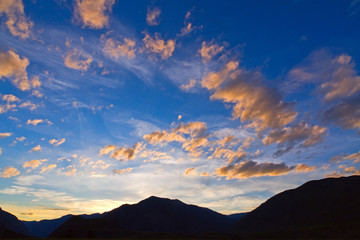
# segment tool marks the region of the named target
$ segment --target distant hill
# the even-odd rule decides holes
[[[91,219],[86,219],[82,217],[73,217],[68,220],[53,233],[49,236],[54,238],[59,237],[87,237],[90,235],[94,237],[103,237],[130,236],[137,232],[167,233],[190,234],[213,232],[223,232],[234,222],[233,218],[221,214],[206,208],[186,204],[178,200],[173,200],[153,196],[133,205],[126,204],[109,212],[104,213],[100,217]]]
[[[301,186],[292,190],[288,190],[276,195],[268,200],[257,208],[233,224],[231,228],[231,232],[239,234],[243,237],[306,238],[345,238],[360,239],[360,176],[350,176],[352,177],[332,178],[308,182]]]
[[[5,211],[3,211],[0,207],[0,239],[3,238],[19,237],[28,235],[28,232],[24,223],[21,221],[15,216]]]

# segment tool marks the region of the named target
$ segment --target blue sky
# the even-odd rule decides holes
[[[58,217],[67,214],[92,213],[110,210],[124,203],[134,203],[152,195],[180,199],[185,202],[208,207],[225,214],[250,211],[275,194],[314,179],[360,174],[360,115],[359,108],[360,100],[359,49],[360,4],[359,0],[337,1],[280,0],[276,1],[137,1],[104,0],[98,1],[72,0],[14,0],[0,2],[0,193],[1,207],[22,219],[33,220]]]

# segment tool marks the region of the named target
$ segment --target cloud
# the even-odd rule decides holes
[[[10,178],[14,176],[16,176],[20,174],[20,170],[19,172],[18,169],[13,167],[8,167],[4,168],[3,172],[0,172],[0,177],[3,178]]]
[[[212,42],[209,42],[207,46],[207,43],[204,41],[203,40],[201,50],[200,48],[198,52],[200,53],[200,54],[204,63],[205,63],[209,62],[212,58],[224,50],[224,47]]]
[[[73,48],[73,49],[68,51],[64,59],[64,64],[69,68],[75,69],[78,70],[87,71],[91,64],[93,60],[91,55],[87,54],[84,53],[77,49]]]
[[[39,167],[39,166],[43,163],[41,162],[45,160],[31,160],[29,161],[28,161],[23,164],[23,168],[30,168],[35,169]]]
[[[0,146],[0,154],[1,156],[3,151],[1,147]]]
[[[11,34],[18,37],[22,39],[27,39],[30,35],[33,24],[25,15],[24,10],[24,6],[22,2],[22,0],[6,0],[0,2],[0,16],[4,14],[5,14],[7,18],[6,25],[8,28]]]
[[[39,145],[38,145],[34,147],[29,151],[32,152],[38,152],[42,150],[41,146]]]
[[[151,144],[157,144],[173,142],[178,142],[182,143],[182,148],[189,152],[190,156],[197,157],[204,152],[201,149],[209,145],[206,123],[202,122],[191,122],[186,124],[181,123],[176,127],[167,131],[165,130],[160,131],[156,131],[152,133],[144,135],[142,138]]]
[[[3,95],[2,97],[3,101],[12,102],[20,102],[20,99],[17,97],[11,94],[7,94],[9,95]]]
[[[103,50],[105,54],[117,60],[120,57],[127,57],[128,59],[132,59],[136,57],[135,51],[136,53],[135,45],[136,45],[135,41],[128,38],[124,38],[123,43],[121,43],[118,41],[111,38],[106,39],[106,41],[105,40],[104,36],[102,36],[102,40],[104,40],[105,42],[104,48]]]
[[[233,103],[233,117],[239,119],[243,122],[250,122],[246,127],[251,127],[259,131],[269,128],[279,128],[288,124],[294,121],[297,115],[297,113],[292,110],[293,104],[283,102],[280,95],[276,89],[272,89],[262,84],[263,77],[258,71],[248,71],[238,68],[238,62],[230,61],[218,72],[209,72],[202,80],[202,86],[213,92],[210,99],[217,100],[221,100],[227,103]]]
[[[62,139],[53,139],[49,140],[49,143],[57,147],[58,146],[59,146],[65,142],[67,140],[64,138],[60,138]]]
[[[248,161],[242,162],[234,165],[230,165],[219,168],[216,172],[216,175],[223,177],[226,177],[226,179],[231,179],[236,178],[238,179],[254,177],[269,176],[273,176],[282,175],[286,174],[296,167],[290,167],[283,163],[278,164],[276,163],[258,163],[249,159]]]
[[[148,25],[153,26],[159,25],[160,21],[160,18],[161,10],[157,7],[150,8],[150,6],[147,11],[146,20],[146,21]]]
[[[75,167],[71,166],[64,174],[67,176],[76,176],[77,174],[77,169]]]
[[[107,14],[110,13],[115,2],[115,0],[76,0],[74,11],[75,19],[79,20],[83,25],[83,27],[87,27],[95,29],[100,29],[108,25],[109,19]]]
[[[130,160],[135,158],[137,153],[143,150],[144,146],[142,143],[138,142],[132,147],[126,148],[127,147],[122,147],[120,148],[113,145],[110,145],[106,146],[99,151],[99,155],[106,155],[110,154],[110,157],[121,161],[125,161]]]
[[[112,170],[112,172],[114,175],[117,174],[121,175],[122,174],[128,173],[132,171],[132,168],[127,168],[125,169],[116,169]]]
[[[2,132],[4,133],[0,133],[0,139],[3,138],[9,137],[14,133],[6,132]]]
[[[298,164],[295,168],[295,170],[298,174],[298,172],[302,172],[306,173],[307,172],[313,171],[317,168],[315,166],[311,166],[313,167],[306,165],[308,164]]]
[[[30,124],[34,126],[36,126],[41,123],[48,123],[46,124],[51,125],[54,124],[50,121],[46,119],[34,119],[32,120],[28,119],[26,123],[27,125],[31,125]]]
[[[50,165],[42,167],[40,173],[49,172],[56,168],[58,166],[55,164],[50,164]]]
[[[360,161],[360,150],[359,152],[351,154],[345,155],[337,155],[331,158],[330,161],[330,162],[335,163],[340,163],[342,161],[349,160],[353,160],[353,163],[359,163]]]
[[[360,96],[355,98],[346,99],[338,103],[333,105],[325,111],[323,112],[322,117],[322,118],[325,123],[329,123],[332,122],[336,125],[346,129],[359,129],[360,131],[360,107],[359,109],[360,101]]]
[[[319,84],[318,91],[322,93],[326,101],[330,101],[347,97],[353,96],[360,91],[360,77],[355,69],[355,63],[352,59],[352,57],[346,54],[342,54],[337,56],[333,56],[326,50],[319,50],[311,53],[302,64],[294,68],[289,72],[287,84],[289,88],[298,88],[304,84],[315,83]]]
[[[26,57],[20,58],[20,56],[10,49],[8,52],[0,52],[0,78],[6,78],[10,79],[13,84],[17,87],[23,91],[30,90],[32,88],[39,87],[41,84],[38,77],[34,77],[29,81],[28,76],[26,69],[30,62]]]
[[[166,41],[162,39],[156,33],[153,39],[149,34],[145,33],[145,37],[143,39],[144,46],[142,50],[142,51],[146,51],[146,52],[151,55],[148,57],[152,58],[152,54],[159,55],[161,59],[166,59],[170,57],[173,53],[175,49],[175,40],[170,39]]]
[[[99,155],[106,155],[116,150],[118,148],[114,145],[108,145],[104,147],[99,151]]]
[[[196,80],[195,79],[191,79],[188,84],[186,84],[180,85],[180,89],[185,91],[189,91],[191,88],[195,87],[196,83]]]
[[[285,147],[284,149],[280,149],[275,155],[280,156],[293,148],[297,143],[302,142],[301,145],[303,147],[308,147],[316,144],[323,141],[324,138],[327,133],[327,127],[321,127],[316,125],[312,126],[302,122],[290,127],[285,127],[281,129],[272,130],[262,141],[264,145],[268,145],[273,143],[277,143],[279,147]]]
[[[23,136],[15,139],[20,142],[21,142],[25,140],[27,138]]]
[[[196,175],[195,168],[187,168],[185,171],[185,175]]]
[[[182,29],[181,27],[180,34],[177,35],[181,37],[182,37],[188,34],[189,34],[194,31],[195,28],[194,27],[192,24],[193,23],[185,23],[185,25]]]

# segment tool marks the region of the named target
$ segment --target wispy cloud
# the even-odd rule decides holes
[[[148,24],[148,25],[153,26],[159,25],[160,21],[160,16],[161,12],[160,8],[156,7],[149,7],[147,11],[146,20]]]

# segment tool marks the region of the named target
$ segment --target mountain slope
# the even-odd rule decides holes
[[[87,219],[81,217],[71,218],[50,235],[50,237],[86,237],[90,235],[97,237],[131,236],[138,232],[167,233],[188,234],[212,232],[221,232],[226,230],[234,220],[230,217],[221,214],[206,208],[202,208],[194,205],[189,205],[177,200],[172,200],[164,198],[151,197],[132,205],[127,204],[123,205],[118,208],[103,214],[99,218]]]
[[[24,236],[28,234],[26,227],[22,221],[21,221],[15,216],[5,211],[3,211],[0,207],[0,238],[11,237],[17,237]]]
[[[288,190],[276,195],[242,218],[233,224],[231,231],[246,236],[255,236],[294,237],[320,237],[343,238],[360,238],[360,176],[350,176],[352,177],[332,178],[308,182],[296,189]]]

